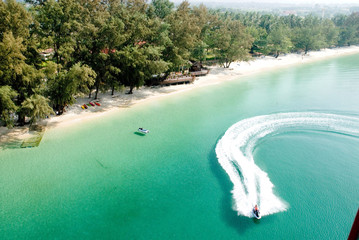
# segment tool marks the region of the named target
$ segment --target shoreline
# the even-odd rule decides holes
[[[125,94],[126,89],[120,92],[116,92],[112,97],[109,93],[100,93],[99,98],[100,106],[91,107],[82,110],[81,105],[94,100],[87,98],[78,98],[76,103],[66,108],[66,112],[59,116],[55,116],[38,122],[39,125],[47,125],[47,128],[63,127],[75,124],[119,112],[125,109],[142,102],[146,102],[174,94],[185,92],[202,87],[219,84],[223,82],[231,81],[243,77],[266,71],[270,71],[302,64],[310,63],[322,60],[348,55],[359,54],[359,46],[346,47],[329,49],[324,49],[320,51],[312,51],[305,55],[299,54],[290,54],[282,55],[277,58],[267,56],[258,58],[254,58],[248,62],[233,62],[228,70],[218,66],[212,67],[208,75],[196,78],[193,84],[187,84],[162,87],[142,87],[135,91],[132,95]],[[7,144],[18,143],[32,136],[28,126],[12,128],[0,127],[0,149]]]

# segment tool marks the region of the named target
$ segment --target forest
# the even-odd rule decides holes
[[[308,51],[359,44],[359,12],[348,15],[337,15],[330,19],[310,15],[299,17],[294,15],[284,16],[254,12],[237,12],[208,9],[204,5],[192,6],[185,0],[177,6],[168,0],[100,0],[25,0],[26,4],[10,0],[0,1],[0,122],[9,127],[31,123],[56,113],[61,114],[66,106],[73,104],[79,96],[87,96],[95,100],[100,92],[111,94],[125,88],[129,89],[128,94],[132,93],[135,89],[147,84],[156,76],[167,76],[172,72],[184,71],[194,62],[203,62],[214,61],[227,69],[233,61],[248,61],[253,57],[268,55],[275,57],[289,52],[306,54]],[[40,53],[50,49],[51,54],[47,57],[41,56]]]

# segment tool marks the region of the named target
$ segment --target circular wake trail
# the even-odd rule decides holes
[[[252,213],[252,209],[255,204],[259,204],[262,216],[287,210],[287,204],[272,192],[274,187],[266,172],[262,171],[255,163],[253,157],[253,151],[259,140],[270,134],[272,135],[277,133],[289,131],[303,130],[322,131],[355,136],[359,136],[359,118],[357,117],[332,114],[307,112],[295,112],[293,113],[280,113],[276,114],[259,116],[243,120],[238,122],[229,128],[217,144],[216,149],[217,158],[219,162],[228,175],[233,184],[233,188],[232,192],[234,203],[233,208],[240,215],[251,217]]]

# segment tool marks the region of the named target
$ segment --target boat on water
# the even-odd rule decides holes
[[[253,212],[253,216],[257,219],[261,219],[261,217],[259,209],[257,205],[256,204],[252,211]]]
[[[146,129],[142,128],[138,128],[138,132],[145,134],[149,133],[150,131]]]

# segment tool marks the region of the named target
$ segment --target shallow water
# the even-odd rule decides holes
[[[0,152],[0,239],[235,239],[288,239],[346,239],[348,235],[359,204],[359,139],[357,135],[333,130],[292,127],[258,139],[251,151],[256,166],[267,175],[273,185],[273,193],[286,207],[282,210],[263,216],[260,221],[238,214],[231,191],[234,186],[229,176],[219,163],[215,150],[218,142],[231,126],[243,120],[259,116],[297,112],[301,114],[307,112],[357,118],[359,114],[359,70],[357,66],[359,54],[274,71],[243,78],[239,81],[228,82],[140,104],[112,116],[73,126],[48,130],[38,148],[26,149],[8,149]],[[152,131],[146,136],[140,136],[135,133],[138,127],[148,128]]]

